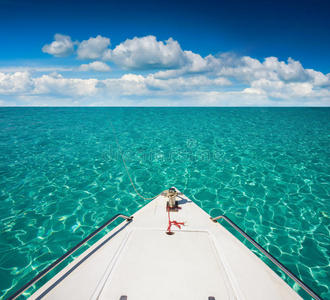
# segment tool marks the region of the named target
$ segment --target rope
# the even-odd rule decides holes
[[[167,208],[168,214],[169,225],[167,229],[167,233],[169,234],[171,233],[171,229],[172,225],[174,225],[178,227],[180,229],[182,228],[180,227],[185,225],[185,222],[183,222],[171,221],[170,216],[170,210],[171,209]],[[178,208],[181,209],[181,208],[182,207]]]
[[[131,183],[135,191],[142,199],[147,200],[152,200],[158,197],[161,193],[155,196],[150,198],[146,198],[141,195],[137,190],[132,180],[126,164],[124,157],[122,152],[118,141],[116,135],[113,124],[112,123],[109,115],[107,111],[107,115],[111,125],[116,142],[122,158],[125,168]]]

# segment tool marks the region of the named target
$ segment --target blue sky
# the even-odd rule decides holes
[[[241,0],[221,1],[97,1],[24,1],[0,0],[0,105],[148,105],[254,106],[330,106],[330,100],[330,19],[328,15],[330,4],[329,0],[287,1],[245,1]]]

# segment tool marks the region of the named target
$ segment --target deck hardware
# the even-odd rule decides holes
[[[166,233],[168,235],[174,235],[175,233],[176,232],[170,231],[168,232],[167,230]]]
[[[218,222],[216,220],[223,219],[237,231],[242,235],[248,240],[265,255],[276,265],[285,273],[292,279],[301,287],[311,296],[315,299],[317,300],[321,300],[323,299],[319,296],[309,287],[301,280],[297,277],[282,264],[258,243],[246,233],[243,230],[227,217],[225,215],[221,215],[213,218],[209,218],[214,222]]]
[[[175,199],[178,194],[177,190],[174,188],[169,188],[169,190],[164,192],[166,192],[166,194],[164,196],[169,198],[169,201],[167,202],[166,211],[177,212],[179,211],[178,201],[175,200]]]
[[[116,214],[115,216],[110,219],[93,232],[75,246],[68,251],[48,267],[46,268],[26,284],[21,288],[9,297],[7,300],[11,300],[15,299],[20,296],[23,292],[29,288],[37,282],[53,269],[82,246],[83,245],[91,239],[98,233],[118,218],[123,218],[127,220],[125,221],[132,221],[133,217],[134,216],[128,216],[121,214]]]

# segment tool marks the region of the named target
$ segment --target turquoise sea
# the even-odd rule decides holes
[[[131,185],[118,151],[107,114],[110,116],[132,177],[140,193],[149,198],[174,185],[213,217],[224,213],[326,300],[330,297],[330,108],[0,108],[0,297],[7,297],[116,213],[132,214],[147,203],[136,195]],[[307,300],[311,298],[290,280],[284,279]],[[31,289],[24,294],[23,299],[32,293]],[[273,266],[280,276],[286,277]],[[257,253],[247,242],[247,246]]]

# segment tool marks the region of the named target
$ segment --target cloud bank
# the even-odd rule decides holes
[[[66,99],[66,105],[150,105],[155,106],[162,105],[245,106],[330,106],[330,75],[311,69],[305,69],[301,63],[291,58],[284,62],[275,57],[267,57],[263,61],[247,56],[239,56],[233,53],[226,53],[219,55],[210,55],[203,57],[197,53],[182,49],[179,43],[171,38],[165,41],[157,41],[155,36],[136,37],[125,41],[112,48],[110,38],[99,36],[90,38],[80,42],[75,42],[68,36],[56,34],[53,42],[44,46],[42,51],[58,58],[73,55],[73,61],[83,60],[88,62],[70,70],[76,70],[75,75],[68,78],[55,73],[38,76],[28,71],[6,72],[0,73],[0,94],[11,99],[16,97],[19,105],[34,105],[45,99],[52,105],[56,105],[56,99]],[[92,74],[104,74],[101,79]],[[116,77],[109,71],[116,71]],[[3,104],[7,101],[1,99]]]

